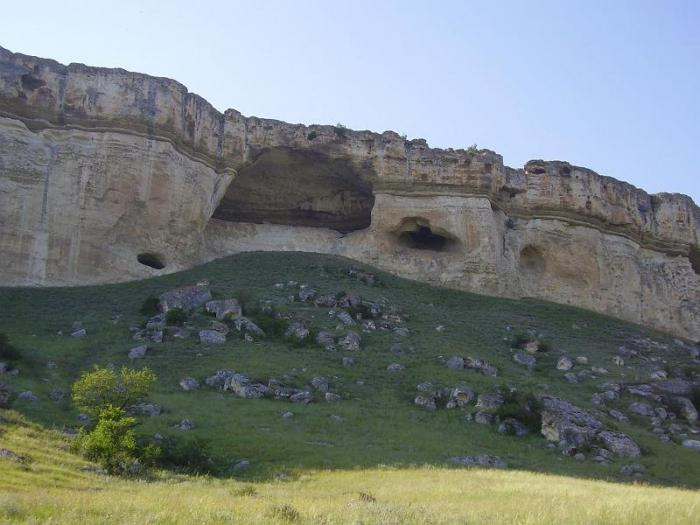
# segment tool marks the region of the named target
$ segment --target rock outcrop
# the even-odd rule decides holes
[[[630,185],[563,162],[529,161],[522,170],[505,167],[501,156],[488,150],[430,149],[424,140],[407,140],[392,132],[352,131],[342,127],[294,125],[242,115],[233,109],[222,113],[177,82],[122,70],[69,65],[0,50],[0,255],[4,263],[0,278],[1,285],[74,285],[129,280],[180,270],[224,255],[251,250],[297,250],[344,255],[404,276],[443,286],[507,297],[536,297],[590,309],[693,339],[700,339],[700,211],[688,196],[673,194],[650,195]]]

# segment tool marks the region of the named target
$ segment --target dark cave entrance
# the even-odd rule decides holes
[[[137,256],[137,261],[142,264],[151,268],[157,269],[161,269],[165,268],[165,264],[162,257],[156,254],[152,253],[142,253]]]
[[[420,218],[406,218],[397,231],[399,244],[404,247],[417,250],[424,250],[438,252],[444,252],[451,251],[457,244],[455,239],[449,234],[441,229],[432,227],[427,220]]]

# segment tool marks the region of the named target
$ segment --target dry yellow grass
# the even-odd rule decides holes
[[[406,469],[380,468],[344,471],[309,471],[296,479],[251,483],[229,480],[163,475],[150,482],[119,479],[98,474],[93,466],[70,453],[65,438],[24,421],[13,412],[0,412],[6,422],[0,440],[0,446],[30,457],[31,461],[24,464],[0,459],[0,523],[123,524],[203,524],[238,523],[389,524],[518,523],[613,524],[696,523],[700,512],[700,491],[613,483],[518,471],[456,470],[430,467]]]

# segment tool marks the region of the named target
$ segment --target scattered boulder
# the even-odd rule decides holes
[[[513,355],[513,360],[517,363],[526,366],[531,370],[533,369],[536,364],[536,358],[528,353],[518,352]]]
[[[464,367],[466,368],[475,370],[485,375],[496,377],[497,373],[497,368],[481,358],[464,357]]]
[[[628,410],[632,413],[642,416],[649,417],[655,417],[655,412],[653,408],[649,403],[643,402],[633,402],[628,406]]]
[[[145,345],[141,345],[130,349],[128,356],[130,360],[140,359],[144,358],[149,348]]]
[[[446,397],[447,399],[446,408],[463,407],[472,402],[476,396],[472,389],[466,387],[449,388]],[[426,384],[422,384],[417,386],[420,391],[420,387]],[[426,383],[431,387],[433,386],[429,383]]]
[[[620,422],[626,423],[630,421],[629,420],[627,416],[623,413],[617,410],[613,409],[609,410],[609,415],[615,419]]]
[[[354,359],[351,357],[343,357],[342,360],[342,366],[347,367],[353,366],[354,364]]]
[[[576,363],[580,365],[586,365],[590,362],[589,361],[588,357],[584,356],[577,356],[575,359]]]
[[[214,320],[215,321],[212,321],[210,325],[210,329],[218,332],[224,335],[226,335],[229,333],[230,329],[228,325],[222,322]]]
[[[477,399],[476,408],[482,411],[490,412],[494,412],[498,410],[504,403],[504,398],[499,394],[480,394]]]
[[[35,402],[39,400],[39,398],[31,391],[23,391],[19,393],[18,392],[17,398],[18,400],[30,402]]]
[[[191,419],[183,419],[177,424],[173,426],[173,429],[181,431],[187,431],[191,430],[195,426]]]
[[[234,472],[241,472],[246,470],[250,468],[251,464],[249,460],[247,459],[242,459],[238,461],[230,468]]]
[[[398,363],[392,363],[387,366],[387,371],[395,372],[400,371],[404,369],[404,366]]]
[[[5,448],[0,448],[0,458],[10,461],[18,463],[26,463],[30,460],[28,457],[20,455],[9,449]]]
[[[700,391],[700,385],[697,383],[678,378],[676,378],[658,382],[654,384],[654,388],[662,393],[687,397],[693,396],[696,391]]]
[[[464,367],[464,358],[459,356],[454,356],[449,359],[448,360],[446,364],[448,368],[453,369],[463,369]]]
[[[521,422],[516,419],[512,418],[507,418],[500,422],[497,428],[497,432],[512,435],[519,437],[526,436],[529,432],[528,428]]]
[[[289,396],[289,401],[293,403],[300,403],[307,404],[313,401],[313,394],[308,391],[302,391],[296,393]]]
[[[181,379],[179,383],[180,387],[185,391],[191,391],[199,389],[199,384],[197,380],[188,376]]]
[[[286,411],[288,412],[284,412],[281,417],[285,419],[288,419],[294,417],[294,413],[290,411]]]
[[[233,377],[234,373],[232,370],[221,369],[211,376],[210,376],[205,379],[205,383],[209,386],[217,388],[223,388],[227,383]]]
[[[71,333],[71,337],[78,338],[82,338],[86,336],[87,334],[86,330],[83,328],[81,328],[76,330]]]
[[[307,302],[312,300],[316,297],[317,293],[314,289],[306,285],[301,285],[299,289],[298,296],[300,301]]]
[[[349,331],[346,336],[342,337],[338,340],[338,345],[342,350],[347,351],[358,351],[360,348],[361,338],[358,333],[353,331]]]
[[[220,344],[226,342],[226,335],[216,330],[208,329],[199,331],[199,337],[200,343],[205,344]]]
[[[414,398],[414,404],[420,407],[430,411],[435,411],[437,408],[435,398],[433,397],[419,395]]]
[[[311,386],[315,389],[321,392],[329,392],[329,385],[328,381],[325,377],[319,376],[315,376],[311,381]]]
[[[655,393],[653,388],[649,385],[643,384],[638,385],[632,385],[627,387],[627,390],[630,394],[645,398],[650,399],[656,402],[661,401],[661,396]]]
[[[654,370],[649,374],[649,378],[653,380],[658,381],[667,379],[668,375],[666,371],[664,370]]]
[[[310,331],[305,325],[303,321],[292,321],[289,325],[285,333],[285,337],[298,339],[298,341],[302,341],[310,336]]]
[[[212,299],[210,291],[207,285],[197,285],[193,286],[188,286],[168,291],[159,296],[160,307],[163,312],[167,312],[173,309],[192,310],[204,304]]]
[[[506,469],[507,465],[500,457],[491,455],[480,455],[476,456],[457,456],[449,458],[449,462],[468,467],[494,468],[501,469]]]
[[[572,361],[569,357],[565,356],[562,356],[558,361],[556,367],[559,370],[563,371],[567,371],[571,369],[574,365]]]
[[[540,396],[542,421],[541,433],[549,441],[558,443],[561,451],[568,455],[572,455],[588,446],[596,435],[603,427],[602,423],[589,413],[565,400],[550,396]]]
[[[341,396],[335,393],[330,392],[326,392],[324,396],[326,401],[329,402],[335,402],[340,400]]]
[[[336,351],[335,340],[335,336],[331,332],[325,331],[320,331],[317,335],[316,339],[316,343],[327,351]]]
[[[333,294],[328,294],[324,295],[319,295],[314,301],[315,305],[321,307],[334,308],[337,304],[337,300]]]
[[[352,317],[347,311],[341,310],[336,313],[337,320],[338,319],[342,323],[347,326],[350,326],[356,324],[354,319]]]
[[[668,399],[669,404],[683,417],[685,418],[688,423],[692,425],[698,421],[698,412],[691,400],[685,397],[675,396]]]
[[[538,352],[541,348],[541,344],[539,340],[531,340],[524,344],[521,348],[530,354],[534,354]]]
[[[239,302],[235,299],[226,299],[222,300],[217,300],[209,301],[205,304],[205,308],[208,313],[215,315],[217,319],[234,318],[238,317],[242,315],[242,310]]]
[[[682,446],[689,449],[700,452],[700,441],[698,440],[687,439],[682,442]]]
[[[620,469],[620,474],[627,476],[633,476],[638,477],[644,475],[646,472],[646,468],[640,464],[635,463],[633,464],[623,465]]]
[[[569,372],[565,374],[564,377],[568,382],[573,383],[577,383],[579,379],[578,380],[578,376],[575,373]]]
[[[493,424],[496,420],[496,418],[493,414],[486,412],[482,411],[478,411],[473,414],[473,420],[475,423],[487,425]]]
[[[237,331],[257,336],[264,337],[265,335],[264,331],[256,324],[252,321],[246,317],[240,316],[234,320],[234,325]]]
[[[625,457],[637,457],[641,455],[641,451],[638,445],[628,436],[624,433],[605,430],[599,433],[597,437],[606,449],[618,456]]]

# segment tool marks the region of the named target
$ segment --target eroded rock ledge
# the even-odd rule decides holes
[[[425,140],[405,140],[394,132],[352,131],[342,127],[295,125],[242,115],[233,109],[222,113],[175,81],[124,71],[57,62],[0,50],[0,252],[6,263],[0,275],[0,284],[19,285],[80,284],[122,281],[182,269],[215,257],[246,250],[304,250],[345,255],[414,279],[477,292],[514,297],[533,296],[589,308],[691,338],[700,339],[700,211],[688,196],[664,193],[652,196],[630,185],[563,162],[529,161],[523,169],[511,169],[496,152],[429,148]]]

